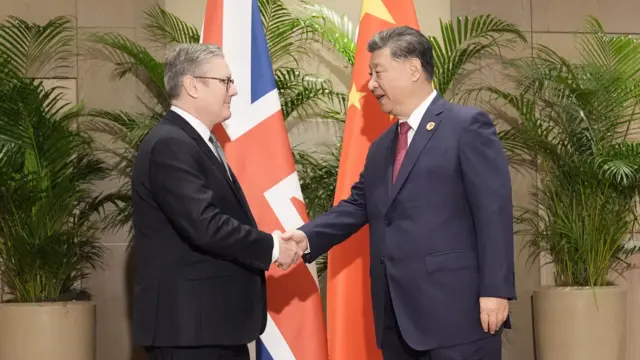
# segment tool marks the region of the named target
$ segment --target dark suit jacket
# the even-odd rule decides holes
[[[473,341],[489,335],[482,330],[479,313],[479,297],[498,297],[515,299],[511,185],[508,165],[492,122],[486,113],[478,109],[450,103],[437,95],[428,108],[409,146],[395,183],[391,182],[398,126],[394,124],[371,145],[359,181],[353,185],[350,196],[321,216],[300,228],[308,236],[311,251],[304,261],[313,260],[347,238],[366,224],[370,225],[371,292],[378,347],[382,342],[385,290],[389,289],[402,335],[409,345],[418,350],[425,350]],[[430,121],[436,124],[430,131],[425,128]]]
[[[133,303],[133,337],[136,344],[142,346],[187,346],[245,344],[255,340],[264,330],[266,323],[265,271],[270,268],[273,245],[272,235],[259,231],[236,178],[231,183],[224,167],[194,128],[177,113],[170,111],[141,143],[133,169],[132,182],[134,239],[133,246],[135,272]]]

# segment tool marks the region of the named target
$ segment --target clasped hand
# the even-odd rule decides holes
[[[282,233],[279,231],[274,232],[274,234],[279,240],[279,255],[276,261],[277,266],[282,270],[286,270],[299,260],[308,247],[308,243],[306,235],[301,230],[293,230]]]

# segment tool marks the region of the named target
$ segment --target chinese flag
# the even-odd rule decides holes
[[[361,12],[354,65],[340,161],[334,204],[349,196],[352,184],[356,182],[363,167],[370,144],[386,130],[392,123],[390,115],[382,112],[376,99],[368,89],[370,55],[367,50],[367,43],[378,31],[404,25],[419,29],[413,0],[363,0]],[[369,258],[369,228],[367,226],[346,241],[330,250],[328,258],[327,301],[327,322],[330,360],[369,360],[382,359],[381,354],[376,345],[370,291]]]

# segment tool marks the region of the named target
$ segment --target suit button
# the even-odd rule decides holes
[[[386,258],[382,257],[379,259],[380,263],[380,264],[384,264],[385,263],[385,259]]]
[[[390,226],[392,222],[391,221],[390,219],[386,218],[384,220],[385,225]]]

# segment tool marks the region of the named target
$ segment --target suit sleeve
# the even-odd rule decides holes
[[[155,143],[151,152],[149,174],[151,191],[163,212],[181,235],[182,239],[210,254],[233,258],[254,268],[269,270],[274,243],[272,235],[243,224],[221,212],[213,201],[215,191],[231,191],[227,189],[213,189],[206,183],[197,163],[195,151],[189,152],[193,145],[174,138],[166,138]]]
[[[327,212],[319,216],[312,221],[298,228],[307,235],[309,242],[310,252],[303,256],[304,262],[312,262],[321,255],[327,252],[333,247],[341,243],[352,235],[365,225],[368,221],[366,209],[364,186],[364,171],[362,171],[358,181],[352,185],[350,195],[348,198],[341,201]]]
[[[515,300],[514,266],[513,209],[511,183],[508,163],[493,123],[486,112],[478,111],[471,118],[460,139],[459,151],[465,190],[470,205],[474,223],[478,253],[481,297],[495,297]]]

